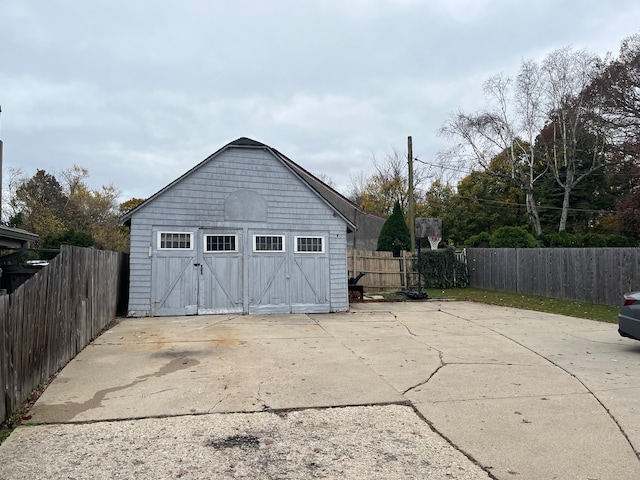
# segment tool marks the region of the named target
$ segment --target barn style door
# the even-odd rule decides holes
[[[244,246],[242,232],[238,231],[230,232],[206,231],[201,235],[200,262],[198,314],[243,313],[243,262]]]
[[[321,235],[311,236],[297,235],[293,232],[282,234],[266,234],[252,231],[250,237],[252,243],[248,261],[248,282],[249,313],[321,313],[330,311],[329,258],[325,244],[327,238]]]
[[[290,293],[291,309],[292,313],[328,313],[330,310],[330,302],[329,259],[327,254],[309,255],[305,253],[294,253],[292,261],[290,265]]]
[[[189,231],[155,231],[152,257],[152,316],[236,313],[321,313],[330,311],[330,287],[329,256],[326,242],[328,237],[321,235],[297,235],[293,232],[272,232],[244,230],[211,230],[196,229]]]
[[[252,314],[261,313],[289,313],[290,309],[288,289],[290,281],[287,261],[286,238],[284,234],[277,233],[250,232],[251,245],[248,249],[248,277],[247,281],[248,307],[248,313]]]
[[[197,248],[195,244],[196,238],[195,231],[182,230],[155,230],[152,249],[151,296],[151,316],[191,315],[196,314],[198,310],[197,282],[199,273]]]

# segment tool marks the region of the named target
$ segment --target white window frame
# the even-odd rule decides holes
[[[172,250],[175,251],[189,251],[194,250],[194,236],[193,232],[177,231],[157,231],[157,250],[168,251]],[[189,235],[189,247],[162,247],[162,235]]]
[[[238,253],[238,234],[210,233],[206,233],[208,234],[204,234],[203,241],[203,245],[204,253],[209,254]],[[208,237],[233,237],[234,239],[235,248],[232,250],[208,250],[207,246],[209,241],[207,241]]]
[[[285,239],[285,235],[281,234],[254,234],[253,237],[252,244],[253,252],[258,253],[281,253],[286,251]],[[276,237],[281,238],[282,242],[282,250],[267,250],[257,249],[257,239],[261,237],[270,237],[274,238]]]
[[[302,254],[321,254],[325,253],[325,249],[326,241],[324,236],[314,235],[302,235],[298,236],[294,236],[294,252]],[[321,250],[311,250],[313,251],[299,250],[298,247],[298,239],[321,239]]]

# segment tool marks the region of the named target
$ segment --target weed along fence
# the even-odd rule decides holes
[[[363,285],[366,292],[389,292],[405,288],[407,288],[407,276],[412,267],[412,253],[403,251],[399,257],[394,257],[392,252],[387,252],[356,250],[348,250],[348,271],[349,277],[355,277],[361,272],[366,274],[357,284]]]
[[[62,246],[60,253],[44,268],[9,295],[0,295],[0,385],[2,392],[0,403],[0,422],[6,420],[29,396],[31,392],[73,358],[115,318],[119,297],[120,276],[126,259],[125,254],[75,247]]]
[[[500,290],[558,298],[611,306],[620,306],[624,292],[640,289],[640,248],[551,248],[505,249],[475,248],[467,250],[467,257],[471,287],[493,290]]]

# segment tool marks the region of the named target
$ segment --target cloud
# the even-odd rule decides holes
[[[553,50],[571,44],[578,48],[616,50],[621,39],[637,31],[640,6],[633,0],[621,0],[614,5],[596,0],[584,0],[577,15],[574,2],[559,3],[548,0],[526,3],[507,0],[365,0],[283,1],[241,0],[230,2],[198,0],[107,0],[79,1],[4,0],[0,5],[0,41],[2,58],[0,101],[3,111],[1,136],[5,145],[5,167],[20,166],[29,174],[39,167],[53,172],[78,164],[89,168],[93,185],[113,184],[123,190],[123,196],[149,196],[225,144],[244,135],[273,146],[310,171],[328,174],[340,186],[348,185],[349,175],[370,168],[371,156],[405,149],[407,135],[413,135],[415,155],[432,159],[444,145],[437,132],[448,115],[459,108],[470,112],[483,106],[482,83],[494,74],[516,72],[523,58],[541,58]]]

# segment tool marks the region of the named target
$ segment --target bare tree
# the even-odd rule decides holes
[[[541,136],[544,145],[547,165],[553,174],[557,183],[564,191],[561,215],[558,230],[565,231],[570,207],[571,193],[579,182],[604,166],[606,139],[595,129],[590,127],[589,119],[592,117],[589,103],[588,88],[598,76],[599,58],[583,50],[574,52],[569,47],[550,53],[541,64],[544,84],[544,99],[550,119]]]
[[[406,154],[393,148],[391,153],[386,154],[381,160],[372,154],[373,173],[367,178],[364,172],[358,177],[352,177],[352,190],[359,189],[361,197],[360,205],[369,212],[384,215],[390,215],[397,200],[405,211],[408,203],[408,159]],[[427,180],[427,170],[420,164],[414,164],[414,187],[417,193]],[[359,184],[354,186],[354,181]]]
[[[314,176],[325,184],[333,189],[337,188],[336,187],[335,181],[327,174],[325,173],[313,173]]]
[[[461,111],[450,117],[440,130],[441,134],[456,140],[454,147],[448,151],[440,154],[440,162],[449,162],[452,158],[472,169],[478,166],[487,173],[507,178],[524,193],[528,216],[537,234],[542,232],[534,190],[534,185],[544,174],[540,159],[536,155],[534,147],[536,136],[543,124],[542,105],[540,101],[541,88],[540,71],[533,62],[523,62],[520,72],[515,80],[499,75],[492,77],[483,86],[489,103],[487,109],[474,114],[466,114]],[[505,172],[492,168],[492,160],[500,155],[505,155],[510,168]]]
[[[9,175],[3,178],[2,199],[2,210],[1,215],[4,222],[9,222],[20,212],[20,206],[16,196],[16,192],[21,185],[27,181],[26,175],[22,169],[14,167],[9,167],[8,169]]]
[[[347,188],[346,197],[350,199],[353,202],[362,207],[362,202],[364,193],[368,179],[364,171],[360,170],[357,174],[351,174],[349,178],[351,182]]]
[[[456,140],[454,147],[440,155],[441,161],[446,162],[454,159],[475,168],[479,167],[489,174],[501,176],[506,174],[491,168],[491,161],[499,155],[505,155],[511,170],[508,174],[512,181],[524,194],[528,216],[538,235],[542,232],[534,190],[535,185],[549,170],[564,192],[559,231],[565,231],[570,205],[571,193],[579,182],[602,167],[604,163],[604,139],[589,123],[591,112],[588,107],[587,88],[597,76],[599,59],[583,50],[575,52],[568,47],[551,53],[541,62],[523,61],[516,79],[511,79],[500,75],[490,78],[483,87],[489,104],[486,109],[471,115],[459,112],[451,117],[441,129],[441,133]]]

